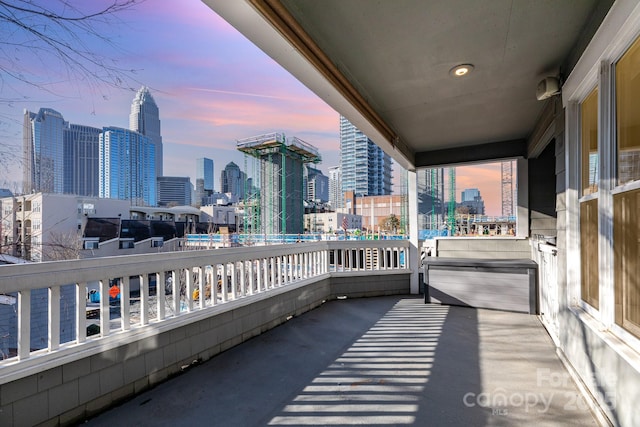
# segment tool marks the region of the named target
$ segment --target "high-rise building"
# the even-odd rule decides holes
[[[170,177],[165,176],[161,177],[157,177],[157,202],[158,206],[166,206],[173,204],[183,206],[191,205],[191,191],[192,185],[189,177]]]
[[[342,191],[354,191],[356,196],[391,195],[392,168],[391,157],[386,153],[344,117],[340,115],[340,137],[342,184]]]
[[[246,174],[240,170],[239,166],[233,162],[229,162],[221,173],[220,181],[221,179],[221,193],[230,193],[233,198],[244,199],[245,194]]]
[[[243,139],[237,141],[237,149],[260,160],[260,190],[259,213],[249,215],[252,219],[252,225],[245,224],[245,229],[258,230],[262,233],[269,234],[295,234],[304,232],[303,217],[304,213],[303,192],[303,164],[321,161],[317,148],[295,137],[286,137],[281,133],[271,133]]]
[[[480,191],[476,188],[471,189],[466,189],[461,192],[461,201],[460,205],[467,208],[469,214],[480,215],[485,215],[485,209],[484,202],[481,196]]]
[[[102,129],[81,125],[71,124],[65,129],[64,136],[64,193],[85,196],[97,197],[99,193],[99,136],[102,131]]]
[[[64,131],[68,124],[60,113],[50,108],[41,108],[37,114],[24,109],[23,146],[23,184],[25,193],[43,192],[48,193],[64,193]]]
[[[341,166],[333,166],[328,169],[329,175],[328,179],[329,185],[329,203],[334,211],[343,207],[343,200],[344,198],[342,190],[342,181]]]
[[[206,158],[198,158],[196,161],[196,174],[195,197],[194,203],[197,205],[204,205],[208,204],[207,199],[214,193],[214,163],[212,159]]]
[[[303,179],[303,196],[304,200],[313,201],[324,203],[329,200],[329,178],[323,174],[320,170],[305,164]]]
[[[163,149],[161,133],[161,124],[159,116],[159,110],[157,105],[148,88],[144,85],[137,92],[131,106],[131,111],[129,119],[129,127],[130,129],[148,137],[150,142],[155,145],[155,176],[163,176]]]
[[[516,191],[516,168],[515,159],[501,162],[501,194],[502,216],[512,216],[516,214],[515,205],[515,200],[517,200]]]
[[[200,158],[196,160],[196,179],[203,179],[203,187],[205,191],[214,192],[214,163],[212,159],[206,158]]]
[[[155,147],[148,137],[131,130],[114,127],[105,127],[100,135],[100,197],[129,200],[135,205],[156,206],[156,182]]]
[[[469,201],[473,201],[477,198],[480,197],[480,192],[477,188],[473,188],[471,189],[466,189],[461,192],[461,201],[464,202]]]
[[[421,230],[438,230],[444,222],[445,212],[445,193],[444,186],[445,168],[430,168],[418,170],[417,175],[418,215],[418,228]]]

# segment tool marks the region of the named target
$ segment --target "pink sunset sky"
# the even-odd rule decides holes
[[[269,132],[279,132],[298,137],[317,147],[323,159],[319,167],[326,173],[328,168],[339,164],[339,115],[199,0],[149,0],[134,6],[98,30],[113,43],[87,38],[87,47],[112,59],[118,67],[135,70],[125,85],[133,90],[118,89],[84,81],[76,74],[45,54],[25,53],[15,63],[16,71],[41,84],[36,88],[6,77],[0,80],[0,145],[14,152],[21,152],[23,109],[36,112],[43,106],[59,111],[71,123],[100,127],[107,126],[128,127],[129,109],[136,90],[143,85],[149,86],[159,108],[164,148],[164,175],[169,176],[190,176],[195,183],[195,158],[208,157],[214,160],[215,188],[219,190],[219,173],[231,160],[244,168],[244,155],[236,150],[236,140]],[[456,196],[460,201],[460,192],[467,188],[479,188],[489,215],[500,215],[500,164],[466,166],[458,170]],[[21,177],[19,166],[0,171],[0,187],[12,188]],[[398,183],[402,170],[394,164],[394,181]],[[94,2],[71,1],[75,4],[107,4],[102,0]],[[1,29],[0,37],[12,36]]]

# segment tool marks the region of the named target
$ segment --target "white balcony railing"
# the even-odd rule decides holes
[[[358,274],[387,270],[407,271],[409,241],[340,241],[163,253],[4,266],[0,267],[0,294],[16,299],[16,329],[5,333],[1,366],[25,366],[67,353],[82,351],[102,351],[97,343],[109,341],[109,337],[126,342],[125,336],[151,328],[170,327],[173,321],[177,325],[196,318],[189,313],[199,313],[198,319],[213,314],[216,306],[308,280],[319,280],[334,274]]]

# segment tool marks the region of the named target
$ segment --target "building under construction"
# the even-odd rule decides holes
[[[237,141],[237,149],[257,161],[257,166],[254,162],[253,174],[254,180],[253,185],[259,188],[259,192],[255,192],[253,197],[249,197],[245,202],[245,232],[265,234],[293,234],[302,233],[304,229],[303,218],[304,211],[303,200],[303,165],[307,163],[318,163],[321,158],[316,148],[296,137],[286,138],[283,133],[271,133],[243,139]],[[245,156],[245,166],[248,160]]]

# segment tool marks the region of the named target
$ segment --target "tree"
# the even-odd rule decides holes
[[[399,220],[394,214],[391,214],[387,217],[385,217],[379,220],[379,227],[383,230],[389,232],[397,233],[397,230],[400,225],[400,221]]]
[[[68,0],[0,0],[0,81],[3,89],[7,89],[6,85],[12,86],[12,81],[27,84],[49,92],[48,84],[59,77],[51,74],[58,66],[70,81],[77,80],[89,83],[94,89],[104,84],[119,88],[127,88],[126,83],[136,70],[123,68],[114,60],[110,59],[95,51],[92,43],[99,41],[115,49],[116,45],[105,30],[110,26],[120,13],[144,0],[112,0],[106,7],[100,6],[100,2],[75,2]],[[12,98],[6,98],[2,95],[0,102],[11,102]],[[40,63],[41,67],[34,67],[34,62]],[[20,90],[13,90],[18,95]]]
[[[48,241],[42,245],[42,260],[45,261],[70,260],[79,258],[82,247],[82,240],[76,231],[66,232],[55,232],[53,231],[49,233]]]
[[[0,103],[8,105],[28,100],[24,93],[24,85],[35,87],[41,92],[62,96],[54,90],[57,84],[65,81],[82,82],[92,94],[106,98],[106,93],[101,89],[108,87],[136,90],[127,83],[134,80],[136,70],[128,69],[106,55],[95,50],[95,43],[99,42],[115,51],[119,49],[109,35],[119,14],[144,0],[79,1],[67,0],[0,0]],[[20,154],[0,138],[0,168],[5,168],[21,160]],[[0,116],[0,137],[6,129],[6,121],[17,122],[14,118]]]

